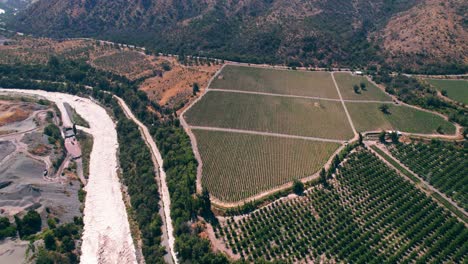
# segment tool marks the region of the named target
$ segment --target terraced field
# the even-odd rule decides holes
[[[212,83],[210,88],[215,89],[222,89],[248,91],[282,94],[329,98],[338,99],[338,94],[332,80],[330,72],[314,72],[294,71],[266,69],[252,67],[234,66],[226,66],[218,77]]]
[[[220,227],[216,229],[216,236],[225,241],[228,247],[247,261],[258,262],[262,259],[271,260],[281,259],[287,262],[322,262],[328,260],[334,262],[363,263],[466,263],[468,254],[468,230],[464,224],[460,222],[410,183],[399,176],[374,156],[365,150],[351,154],[335,179],[327,189],[320,186],[315,187],[304,195],[296,198],[279,200],[246,216],[222,219]]]
[[[333,101],[316,100],[297,98],[293,98],[259,95],[210,91],[196,104],[186,114],[187,121],[190,125],[241,129],[314,137],[345,140],[351,138],[353,134],[341,103]]]
[[[351,103],[347,102],[346,105],[355,126],[358,131],[398,130],[403,132],[428,134],[437,133],[439,126],[444,134],[454,134],[456,129],[454,125],[437,115],[419,110],[405,106],[399,106],[392,104],[386,104],[389,108],[389,114],[385,114],[378,108],[382,105],[379,103]]]
[[[198,146],[203,162],[203,171],[202,184],[217,198],[229,202],[237,201],[291,181],[309,176],[317,172],[339,146],[339,144],[306,140],[282,138],[267,136],[251,135],[235,133],[200,130],[193,130],[197,140]]]
[[[366,100],[387,101],[391,101],[391,97],[386,94],[372,83],[368,81],[365,77],[353,75],[349,73],[334,73],[335,79],[339,87],[343,99],[348,100]],[[358,92],[355,92],[354,87],[356,85],[359,87]],[[364,88],[361,88],[361,83],[365,85]]]
[[[448,143],[415,143],[411,144],[400,144],[388,146],[392,155],[397,158],[410,169],[421,177],[430,184],[435,187],[458,203],[461,207],[468,211],[468,149]]]
[[[440,91],[444,91],[443,90],[447,91],[447,96],[453,100],[461,102],[465,104],[468,104],[468,80],[445,80],[427,79],[427,81],[437,89]]]

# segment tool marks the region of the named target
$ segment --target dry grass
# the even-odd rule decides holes
[[[202,92],[207,85],[209,80],[218,69],[219,69],[220,65],[215,65],[207,66],[207,65],[187,67],[179,64],[174,58],[165,58],[171,66],[171,70],[160,75],[146,79],[140,86],[140,89],[146,92],[151,99],[156,101],[161,105],[174,106],[181,102],[185,102],[192,96],[193,92],[192,88],[194,83],[198,83]]]

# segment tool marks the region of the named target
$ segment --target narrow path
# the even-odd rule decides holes
[[[147,127],[134,116],[134,115],[123,99],[119,97],[114,95],[114,96],[118,101],[121,107],[124,111],[127,117],[131,119],[139,128],[143,139],[151,151],[152,157],[153,162],[155,166],[159,171],[156,179],[158,183],[160,196],[162,202],[164,214],[162,218],[166,228],[168,237],[168,252],[170,252],[175,263],[178,263],[177,259],[177,255],[175,251],[175,244],[174,229],[172,224],[171,213],[171,206],[170,195],[167,184],[165,171],[163,169],[163,160],[159,150]]]
[[[412,182],[415,187],[418,188],[424,192],[427,193],[426,187],[431,192],[436,193],[443,199],[457,210],[458,212],[468,218],[468,213],[456,203],[439,190],[428,183],[422,178],[402,163],[396,158],[384,147],[379,144],[372,142],[364,142],[368,149],[372,152],[378,157],[386,164],[397,171],[401,175],[402,175],[411,182]],[[408,177],[402,172],[397,168],[390,163],[387,159],[371,148],[371,146],[375,146],[388,156],[392,161],[396,163],[404,169],[408,171],[411,175],[418,179],[422,183],[424,183],[424,187],[414,181]],[[433,197],[430,193],[428,194],[434,198],[434,199],[449,211],[453,212],[451,209],[446,207],[443,203],[439,202],[437,198]],[[463,219],[461,219],[458,215],[454,213],[454,215],[467,225],[467,222]]]
[[[199,151],[197,142],[196,138],[185,119],[185,113],[189,110],[198,102],[199,102],[208,91],[210,86],[213,81],[222,71],[227,64],[223,64],[223,65],[212,77],[209,81],[207,85],[201,95],[196,99],[187,107],[183,111],[180,115],[179,118],[182,126],[189,137],[191,142],[193,152],[198,164],[197,169],[196,188],[196,192],[200,194],[202,193],[202,186],[201,182],[203,166],[203,162]]]
[[[301,136],[285,134],[278,133],[264,132],[258,131],[244,130],[238,129],[222,128],[214,127],[194,126],[188,126],[191,128],[189,129],[214,131],[227,132],[246,134],[258,135],[267,136],[278,137],[295,139],[299,139],[315,141],[330,142],[334,143],[338,143],[342,144],[347,140],[342,140],[332,139],[313,137]]]
[[[343,107],[344,109],[349,122],[354,134],[354,136],[353,140],[356,140],[359,136],[355,128],[354,124],[348,111],[345,103],[343,99],[338,85],[334,77],[334,72],[331,73],[331,74],[333,82],[336,88],[340,99]]]
[[[225,89],[221,89],[215,88],[217,89],[208,89],[209,92],[212,91],[222,92],[235,93],[249,94],[258,95],[273,96],[277,97],[298,98],[302,99],[321,100],[326,101],[343,102],[341,101],[356,103],[394,103],[391,101],[367,100],[350,100],[344,99],[344,100],[332,98],[318,97],[309,96],[295,95],[281,94],[273,93],[261,92],[249,91],[237,90]]]

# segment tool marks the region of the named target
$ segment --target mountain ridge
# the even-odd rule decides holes
[[[183,0],[142,0],[129,2],[121,0],[108,1],[98,0],[39,0],[17,16],[13,24],[18,30],[43,36],[64,37],[89,36],[143,45],[156,50],[178,54],[196,54],[219,57],[238,61],[309,65],[316,66],[360,66],[370,64],[405,64],[420,67],[412,61],[416,54],[405,60],[406,55],[416,52],[396,52],[390,48],[395,40],[391,40],[388,35],[395,36],[393,30],[405,24],[398,19],[417,7],[436,6],[437,2],[447,2],[440,0],[413,0],[409,1],[395,0],[391,1],[381,0],[329,0],[323,1],[287,0],[203,0],[199,1]],[[427,62],[443,65],[450,64],[454,62],[439,52],[432,55],[432,46],[423,50],[431,59]],[[462,65],[467,63],[466,42],[457,41],[458,54],[455,63]],[[458,0],[449,0],[447,4],[455,6],[448,11],[453,18],[452,13],[465,4]],[[452,19],[451,23],[456,23],[466,33],[466,22]],[[395,60],[389,59],[393,56],[399,57]]]

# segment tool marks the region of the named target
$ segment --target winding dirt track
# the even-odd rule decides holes
[[[66,114],[60,106],[65,102],[69,103],[91,126],[87,131],[95,138],[91,154],[88,183],[85,188],[87,192],[84,213],[84,228],[80,262],[85,263],[137,263],[134,244],[131,235],[127,214],[122,195],[120,182],[117,173],[118,164],[117,159],[118,140],[115,125],[105,109],[88,99],[61,93],[55,93],[36,90],[1,89],[7,91],[41,96],[56,103],[62,114]]]
[[[121,107],[124,111],[127,117],[137,124],[141,133],[142,138],[150,149],[152,155],[152,159],[155,166],[159,171],[158,175],[156,179],[158,183],[160,196],[162,202],[164,215],[162,216],[163,222],[167,231],[168,247],[167,251],[171,253],[173,261],[178,264],[175,248],[175,244],[174,229],[172,223],[171,214],[171,206],[170,195],[167,184],[166,179],[166,174],[163,168],[163,160],[159,150],[147,127],[136,118],[130,109],[126,104],[124,100],[119,97],[114,95],[114,96],[118,101]]]

